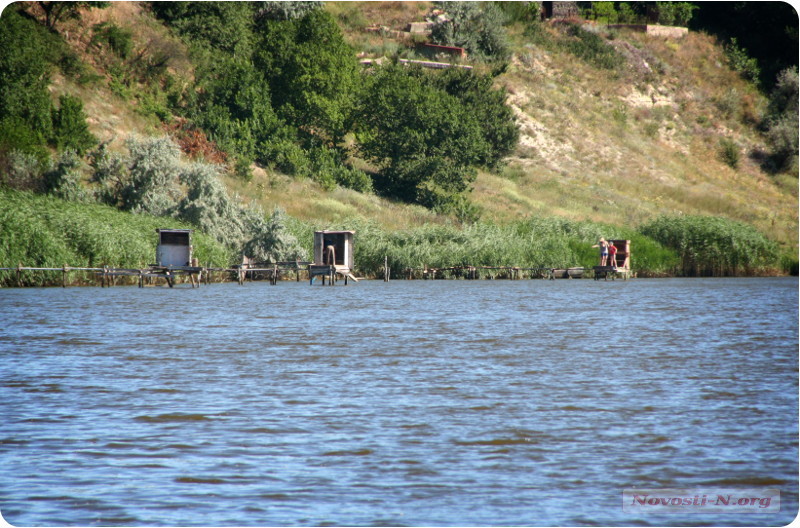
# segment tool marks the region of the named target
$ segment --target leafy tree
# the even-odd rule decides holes
[[[765,124],[767,129],[767,137],[771,150],[771,159],[772,169],[792,173],[797,176],[799,143],[798,138],[800,126],[798,119],[798,94],[800,90],[797,67],[785,69],[779,76],[777,83],[771,95]]]
[[[689,2],[674,2],[673,4],[675,24],[682,26],[688,26],[693,16],[695,10],[699,9],[699,6]]]
[[[195,2],[151,2],[152,9],[156,15],[194,43],[217,51],[221,51],[234,57],[249,58],[253,49],[253,4],[249,2],[227,2],[223,1]]]
[[[259,161],[266,164],[269,160],[264,145],[278,136],[282,136],[287,132],[282,122],[276,115],[271,104],[271,94],[267,83],[262,74],[249,61],[223,57],[214,63],[208,62],[197,71],[197,85],[199,89],[190,101],[188,115],[198,126],[209,132],[210,138],[216,141],[224,148],[235,152],[246,159]]]
[[[628,2],[620,2],[618,6],[618,10],[617,14],[618,22],[625,24],[633,24],[640,18],[640,14],[636,10],[635,6]]]
[[[313,137],[324,142],[329,146],[337,146],[350,129],[353,108],[359,81],[358,68],[353,49],[347,44],[341,31],[332,16],[324,10],[314,9],[300,18],[285,21],[265,20],[258,31],[261,36],[260,48],[254,57],[254,64],[262,71],[270,86],[273,104],[279,116],[300,129],[307,138]]]
[[[489,155],[489,148],[484,139],[480,121],[458,99],[432,85],[422,70],[412,70],[411,74],[400,66],[394,65],[378,71],[371,79],[359,118],[360,127],[359,146],[361,153],[383,168],[375,183],[377,188],[387,194],[403,200],[430,204],[432,194],[437,196],[457,194],[466,190],[475,177],[470,168]]]
[[[8,144],[8,137],[29,138],[24,141],[25,145],[16,145],[28,150],[35,146],[29,143],[44,144],[51,135],[52,129],[50,96],[48,91],[50,66],[47,61],[47,44],[37,28],[35,23],[22,17],[15,9],[7,9],[0,20],[0,47],[3,51],[0,55],[0,121],[5,132],[0,137],[0,144]]]
[[[83,110],[83,103],[79,98],[68,95],[61,95],[59,99],[59,108],[53,110],[53,142],[59,150],[71,149],[81,156],[89,149],[97,144],[97,139],[89,130]]]
[[[363,155],[381,167],[381,172],[375,180],[375,187],[384,194],[444,211],[456,208],[464,210],[463,194],[468,190],[475,177],[475,166],[495,166],[517,146],[518,132],[511,110],[505,104],[505,91],[492,89],[492,78],[464,70],[447,70],[437,73],[429,73],[419,69],[409,69],[395,65],[378,71],[370,79],[359,118],[358,148]]]
[[[732,69],[738,73],[744,78],[757,83],[761,74],[758,62],[755,58],[749,56],[747,49],[740,47],[735,36],[724,48],[728,61]]]
[[[594,19],[607,24],[613,24],[617,22],[619,17],[617,10],[615,9],[614,2],[606,1],[596,1],[591,4],[592,14]]]
[[[439,75],[432,77],[433,83],[450,95],[457,98],[461,103],[481,124],[482,135],[487,148],[479,154],[477,163],[490,168],[496,167],[504,157],[508,156],[518,144],[519,132],[512,109],[506,104],[507,92],[503,89],[494,89],[492,77],[476,73],[472,70],[458,69],[447,69]]]

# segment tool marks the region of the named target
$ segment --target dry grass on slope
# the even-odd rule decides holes
[[[765,102],[762,96],[727,67],[723,55],[710,36],[692,33],[677,42],[627,32],[617,37],[614,46],[628,48],[628,68],[621,72],[597,70],[565,54],[528,46],[516,56],[508,73],[500,79],[509,91],[509,102],[516,112],[521,132],[520,144],[505,172],[499,175],[482,174],[476,185],[475,199],[489,214],[499,219],[534,214],[551,214],[618,224],[636,225],[661,214],[702,214],[723,216],[753,224],[785,244],[797,244],[796,195],[763,172],[750,155],[764,147],[753,126]],[[731,168],[719,154],[722,141],[729,141],[741,152],[737,168]]]

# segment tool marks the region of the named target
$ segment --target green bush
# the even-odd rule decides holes
[[[758,82],[761,72],[758,64],[758,60],[749,56],[748,50],[739,46],[736,38],[731,38],[730,42],[724,48],[729,64],[734,71],[738,73],[744,78],[756,83]]]
[[[49,162],[49,157],[45,154],[44,158],[19,150],[12,150],[3,157],[4,162],[0,169],[0,187],[4,186],[18,190],[25,190],[37,192],[44,192],[44,187],[43,173],[47,162]],[[2,133],[2,127],[0,127],[0,133]]]
[[[64,150],[71,149],[81,156],[88,150],[97,144],[98,140],[89,130],[86,120],[86,115],[83,110],[83,103],[79,98],[68,95],[61,95],[59,99],[59,109],[53,109],[52,115],[53,125],[53,142],[58,150]]]
[[[91,43],[95,45],[106,44],[118,56],[123,59],[127,59],[132,51],[133,47],[132,33],[128,30],[121,28],[115,24],[108,22],[102,22],[93,26],[92,29],[94,33]]]
[[[568,37],[560,43],[561,47],[575,56],[598,68],[613,70],[622,66],[624,62],[623,57],[598,34],[586,30],[575,24],[567,24],[567,33]]]
[[[44,173],[44,181],[47,192],[55,196],[65,200],[77,202],[86,202],[90,200],[90,195],[82,183],[82,173],[83,163],[81,159],[74,150],[66,150],[59,155],[53,164],[51,168]]]
[[[732,140],[728,138],[722,138],[719,142],[719,157],[725,164],[734,169],[738,168],[740,160],[740,147]]]
[[[243,248],[243,254],[262,262],[273,262],[307,260],[309,254],[301,245],[297,239],[287,227],[288,217],[282,209],[275,209],[267,219],[260,211],[250,211],[250,225],[249,232],[251,237],[245,244]]]
[[[225,186],[219,178],[219,170],[216,166],[205,163],[191,163],[180,166],[178,178],[180,182],[186,189],[186,193],[177,205],[174,215],[184,221],[191,223],[221,243],[234,247],[240,247],[245,242],[247,234],[244,217],[241,213],[241,206],[229,196]]]
[[[764,125],[767,130],[767,138],[770,148],[769,169],[776,171],[783,171],[798,176],[798,139],[800,127],[798,123],[798,69],[794,67],[782,71],[778,77],[776,85],[771,94]]]
[[[157,216],[167,216],[173,213],[181,196],[181,191],[178,185],[178,176],[180,168],[180,149],[168,138],[142,138],[134,136],[129,138],[126,143],[129,153],[127,170],[128,176],[122,183],[118,198],[121,209]]]
[[[798,259],[798,255],[796,251],[792,253],[786,253],[782,254],[780,258],[780,262],[781,270],[785,273],[794,276],[798,276],[800,265],[800,259]]]
[[[0,119],[0,160],[11,152],[20,152],[32,155],[43,165],[50,159],[50,154],[46,147],[41,133],[35,130],[27,123],[22,118],[14,116]]]
[[[506,21],[505,11],[492,2],[483,3],[471,2],[446,1],[433,3],[436,7],[445,11],[447,15],[447,19],[435,24],[431,33],[431,40],[437,44],[462,47],[466,49],[470,55],[485,60],[502,61],[508,58],[510,51],[507,34],[503,26]]]

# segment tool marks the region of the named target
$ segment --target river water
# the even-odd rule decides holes
[[[798,511],[798,282],[796,278],[727,279],[452,281],[369,281],[333,287],[290,282],[209,285],[201,287],[0,289],[0,511],[7,522],[20,526],[233,526],[355,525],[466,526],[547,525],[785,525]],[[700,510],[663,514],[623,511],[622,491],[631,488],[690,488],[711,494],[715,489],[779,489],[780,512],[710,513]]]

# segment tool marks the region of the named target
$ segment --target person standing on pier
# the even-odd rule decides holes
[[[598,244],[593,245],[592,248],[600,248],[600,266],[604,266],[607,264],[608,256],[608,244],[605,239],[601,237],[598,242]]]
[[[616,269],[617,267],[616,257],[617,249],[613,241],[608,241],[608,265]]]

